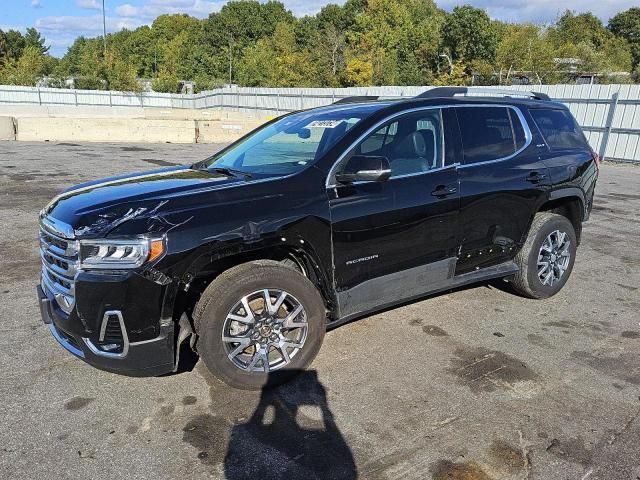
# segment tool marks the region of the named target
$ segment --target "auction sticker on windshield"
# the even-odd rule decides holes
[[[315,120],[317,121],[313,121],[306,126],[306,128],[334,128],[340,124],[344,120]]]

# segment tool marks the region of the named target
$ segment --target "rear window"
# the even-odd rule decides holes
[[[511,115],[511,109],[504,107],[487,107],[483,108],[473,107],[463,107],[457,109],[458,117],[464,152],[464,159],[467,164],[499,159],[512,155],[525,144],[525,133],[517,115]]]
[[[542,134],[546,142],[551,149],[582,149],[588,147],[585,137],[570,113],[566,110],[554,109],[531,109],[530,112],[535,122]]]

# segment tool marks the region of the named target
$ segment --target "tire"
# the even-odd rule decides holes
[[[317,288],[306,278],[294,269],[274,261],[265,260],[251,262],[234,267],[226,271],[209,284],[203,293],[194,312],[194,323],[198,337],[197,350],[209,371],[220,380],[235,388],[253,390],[286,382],[310,364],[315,357],[323,341],[326,327],[326,313],[323,300]],[[269,294],[269,307],[263,293],[265,288]],[[248,306],[252,313],[247,312],[244,305]],[[231,342],[237,338],[241,342]],[[294,314],[301,307],[300,313]]]
[[[525,242],[522,248],[515,257],[516,264],[520,267],[520,271],[512,278],[512,285],[517,292],[524,296],[535,299],[541,299],[551,297],[560,291],[566,283],[572,271],[575,259],[577,242],[574,228],[571,222],[564,216],[549,212],[539,212],[535,216]],[[556,249],[554,240],[560,239],[556,232],[565,233],[564,242],[569,241],[568,245],[563,243]],[[542,254],[541,260],[549,262],[548,268],[543,262],[539,267],[538,262],[540,254]],[[551,254],[548,250],[549,244],[555,253]],[[565,250],[570,257],[566,260]],[[545,244],[545,250],[541,250]],[[538,275],[541,269],[541,276]]]

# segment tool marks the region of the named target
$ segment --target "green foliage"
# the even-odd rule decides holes
[[[452,13],[447,18],[442,33],[442,46],[448,50],[455,61],[469,62],[475,60],[493,61],[500,38],[499,37],[500,29],[490,19],[484,10],[467,5],[454,8]]]
[[[348,60],[343,76],[343,81],[346,86],[367,86],[372,84],[374,71],[373,65],[370,60],[359,58],[352,58]]]
[[[33,46],[26,46],[19,59],[9,61],[0,72],[0,81],[5,84],[18,85],[35,86],[37,82],[41,77],[44,72],[45,66],[45,59],[37,47]]]
[[[537,26],[529,24],[530,25],[513,25],[508,28],[496,52],[496,61],[500,71],[500,77],[504,76],[504,81],[508,84],[513,72],[532,72],[534,81],[538,83],[549,82],[549,77],[557,68],[554,59],[554,54],[552,45],[543,29]]]
[[[30,47],[34,48],[42,55],[48,53],[49,47],[45,45],[45,40],[38,31],[34,28],[28,28],[24,36],[24,40],[25,48]]]
[[[356,52],[355,56],[368,59],[373,68],[373,84],[393,84],[424,83],[429,78],[436,61],[440,38],[439,32],[445,17],[432,0],[369,0],[366,9],[356,17],[353,30],[346,36]]]
[[[605,42],[610,34],[604,26],[601,20],[591,13],[585,13],[577,15],[574,12],[567,10],[550,30],[550,38],[557,48],[564,44],[570,44],[577,45],[583,43],[598,48]]]
[[[640,7],[633,7],[614,16],[609,22],[609,30],[615,35],[626,40],[629,44],[632,57],[633,68],[640,68]]]
[[[107,89],[114,90],[132,92],[137,92],[141,90],[140,85],[137,80],[136,70],[135,66],[128,62],[114,51],[108,51],[106,56],[103,60],[103,76]]]
[[[509,84],[516,75],[537,83],[571,82],[579,73],[598,73],[603,81],[621,81],[640,77],[640,7],[631,8],[614,16],[606,27],[594,14],[565,11],[553,25],[508,24],[492,20],[484,10],[468,5],[456,6],[450,14],[439,8],[433,0],[348,0],[342,5],[328,4],[315,15],[297,18],[280,1],[230,0],[217,12],[202,20],[183,14],[160,15],[151,25],[109,34],[105,53],[102,38],[77,38],[61,60],[49,56],[47,42],[36,29],[0,32],[0,82],[34,84],[47,75],[49,84],[64,87],[72,77],[77,88],[139,91],[139,78],[151,79],[154,90],[175,93],[183,80],[194,80],[196,91],[214,88],[230,82],[245,86],[288,87],[450,84],[454,85]],[[637,77],[619,76],[619,72],[634,72]]]
[[[273,37],[259,40],[255,46],[246,47],[244,54],[244,60],[240,68],[239,77],[243,84],[250,86],[258,86],[266,84],[272,86],[281,87],[312,86],[314,79],[314,66],[311,62],[308,54],[300,50],[295,41],[295,32],[293,26],[288,23],[282,22],[277,24]]]
[[[166,93],[177,93],[179,81],[178,77],[175,74],[164,69],[161,69],[157,78],[153,82],[152,87],[154,91]]]
[[[461,61],[454,64],[453,67],[438,75],[434,80],[433,85],[438,86],[464,86],[470,84],[470,79],[467,73],[465,64]]]

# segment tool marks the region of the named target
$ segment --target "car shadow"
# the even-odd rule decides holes
[[[283,386],[277,387],[281,375],[277,372],[270,374],[269,380],[262,390],[259,403],[249,420],[233,426],[224,462],[225,477],[230,480],[281,479],[328,479],[350,480],[358,477],[353,454],[336,424],[328,405],[326,388],[319,382],[316,370],[299,371],[296,378]]]

